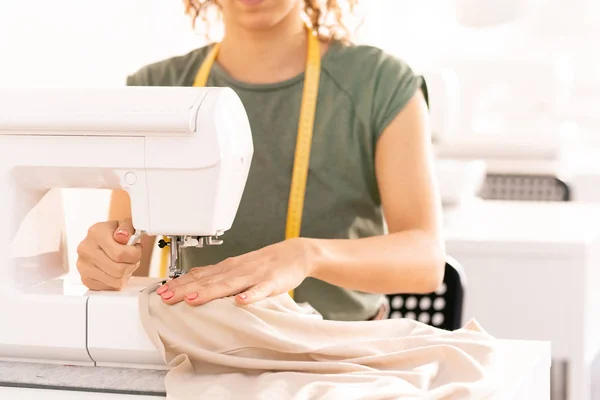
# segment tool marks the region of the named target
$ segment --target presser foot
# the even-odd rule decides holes
[[[169,278],[174,279],[186,273],[186,271],[179,266],[180,250],[182,248],[192,247],[201,248],[205,246],[210,246],[219,245],[224,242],[218,238],[223,233],[218,231],[217,235],[211,236],[166,236],[168,240],[162,239],[159,240],[158,245],[161,249],[167,246],[170,246],[170,255]]]
[[[178,270],[174,270],[169,273],[169,278],[171,279],[175,279],[185,274],[186,272],[185,270],[177,269]]]

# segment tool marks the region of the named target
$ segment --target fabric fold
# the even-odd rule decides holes
[[[383,400],[392,399],[487,399],[495,392],[494,370],[497,364],[494,338],[484,331],[475,320],[450,333],[410,319],[350,322],[324,320],[314,309],[297,303],[286,294],[245,306],[237,305],[233,298],[218,299],[196,308],[183,303],[167,306],[155,292],[158,283],[140,294],[140,317],[145,330],[171,369],[167,375],[165,383],[168,399],[186,400],[199,398],[224,400],[241,398],[286,400],[345,399]]]

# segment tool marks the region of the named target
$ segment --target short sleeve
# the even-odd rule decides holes
[[[380,61],[376,70],[374,86],[372,109],[372,125],[376,139],[380,139],[379,138],[387,127],[406,105],[420,87],[422,78],[414,74],[413,70],[404,62],[382,52]]]
[[[132,74],[127,76],[126,81],[126,85],[129,86],[150,86],[149,80],[148,77],[148,69],[145,67]]]

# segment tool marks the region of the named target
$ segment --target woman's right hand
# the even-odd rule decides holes
[[[121,290],[126,285],[133,273],[138,268],[142,255],[142,249],[139,243],[129,247],[127,243],[134,230],[131,219],[127,219],[123,221],[110,221],[95,224],[90,228],[86,237],[77,248],[78,258],[76,265],[81,277],[82,283],[91,290]]]

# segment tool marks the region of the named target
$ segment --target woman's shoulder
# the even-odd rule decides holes
[[[331,54],[334,58],[338,59],[362,61],[366,61],[369,63],[374,63],[379,62],[385,59],[393,59],[397,62],[402,62],[402,60],[394,56],[382,48],[373,45],[352,43],[344,43],[340,41],[334,41],[330,43]]]
[[[126,81],[128,86],[191,86],[198,68],[206,56],[210,45],[208,45],[192,50],[187,53],[172,57],[148,64],[140,68],[134,73],[128,76]]]
[[[345,45],[338,42],[331,45],[323,66],[325,72],[338,88],[349,96],[359,113],[367,116],[375,125],[379,131],[383,125],[388,123],[389,119],[400,111],[421,85],[422,81],[408,63],[401,58],[375,46],[369,45]]]
[[[370,45],[343,44],[339,42],[333,42],[324,60],[323,65],[324,72],[342,89],[355,96],[363,96],[369,92],[375,97],[379,92],[403,86],[410,91],[419,83],[420,78],[405,60],[378,47]]]
[[[336,74],[342,71],[346,71],[350,74],[358,74],[366,76],[367,74],[384,75],[391,73],[400,74],[410,74],[414,73],[410,65],[404,59],[378,47],[372,45],[358,44],[343,44],[340,42],[333,42],[330,46],[330,50],[327,54],[326,63],[326,68],[333,70]]]

